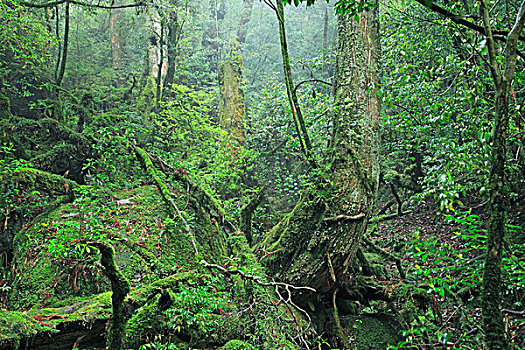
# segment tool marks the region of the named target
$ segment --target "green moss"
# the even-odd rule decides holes
[[[288,274],[289,272],[303,274],[305,272],[295,271],[287,271],[287,269],[300,254],[310,248],[313,243],[310,238],[314,232],[318,231],[327,208],[325,203],[317,197],[313,200],[303,198],[287,216],[277,225],[272,229],[260,246],[266,250],[265,256],[261,260],[271,274],[280,276],[281,271]],[[297,261],[297,266],[301,266],[301,262]],[[284,278],[284,276],[279,277]]]
[[[2,94],[0,94],[0,119],[5,119],[11,116],[10,107],[10,102],[8,97]]]
[[[36,189],[40,189],[48,192],[52,194],[61,193],[67,193],[71,189],[78,186],[75,182],[58,175],[53,174],[33,168],[20,168],[11,171],[0,173],[0,190],[5,190],[6,188],[15,186],[19,187],[21,184],[24,188],[33,190]]]
[[[55,315],[64,316],[64,318],[58,318],[49,321],[50,324],[55,325],[66,322],[81,321],[87,323],[91,323],[98,319],[109,319],[112,312],[112,292],[106,292],[87,298],[80,298],[78,297],[65,300],[61,302],[62,306],[38,309],[33,309],[28,312],[32,315]]]
[[[8,311],[0,308],[0,341],[10,343],[16,348],[20,339],[34,336],[40,332],[57,332],[53,328],[46,326],[35,319],[23,313],[14,311]]]
[[[254,346],[244,341],[238,340],[235,339],[230,341],[224,345],[221,349],[224,350],[255,350]]]
[[[385,314],[370,314],[368,315],[349,316],[342,318],[341,322],[344,328],[349,330],[352,341],[351,345],[356,349],[365,350],[372,350],[387,349],[388,345],[396,345],[400,340],[399,332],[402,328],[399,322],[395,317]]]
[[[150,114],[153,112],[156,107],[157,103],[156,88],[156,84],[155,80],[152,76],[148,76],[145,87],[144,88],[138,101],[137,106],[138,110],[142,112],[142,115],[146,118],[150,118]]]

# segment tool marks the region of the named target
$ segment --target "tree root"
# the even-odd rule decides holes
[[[363,240],[364,243],[375,252],[380,255],[387,259],[395,262],[396,266],[401,277],[401,278],[406,279],[406,273],[402,266],[401,260],[397,257],[391,253],[383,249],[378,246],[367,237],[364,237]]]
[[[117,269],[114,258],[115,252],[112,246],[105,242],[89,242],[88,244],[98,249],[101,253],[100,264],[102,267],[103,272],[110,281],[112,290],[112,307],[111,326],[108,341],[108,346],[110,350],[121,350],[123,345],[124,330],[126,318],[126,311],[124,302],[126,297],[130,290],[130,286],[129,282],[121,272]]]

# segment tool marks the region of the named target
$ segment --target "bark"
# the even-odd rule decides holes
[[[335,97],[336,112],[334,118],[334,148],[331,168],[333,176],[330,180],[332,186],[328,196],[315,193],[306,195],[289,215],[272,230],[260,247],[264,254],[262,259],[266,264],[268,272],[279,278],[294,284],[312,287],[322,293],[333,291],[342,280],[357,249],[360,240],[365,231],[368,220],[371,216],[377,188],[378,168],[377,154],[378,149],[379,102],[375,90],[378,80],[378,15],[377,8],[373,8],[369,12],[361,14],[359,23],[348,15],[338,19],[338,37]],[[319,184],[320,194],[324,184]]]
[[[184,22],[179,20],[178,14],[175,9],[169,16],[168,30],[167,39],[167,61],[167,70],[166,77],[164,83],[165,88],[169,88],[172,83],[173,85],[176,67],[177,57],[177,50],[178,46],[181,36]]]
[[[219,65],[218,69],[220,92],[220,103],[219,108],[220,124],[237,142],[239,146],[244,144],[246,124],[245,115],[245,111],[244,90],[242,84],[242,58],[239,56],[223,62]]]
[[[240,231],[244,233],[246,237],[248,244],[252,245],[253,240],[252,231],[252,217],[255,211],[263,201],[265,198],[267,187],[267,185],[258,191],[258,192],[246,205],[242,207],[241,211],[240,226],[239,224]]]
[[[311,142],[308,135],[308,131],[306,125],[300,106],[297,96],[291,72],[291,67],[288,52],[288,47],[286,35],[284,7],[281,1],[277,0],[274,9],[276,13],[279,24],[280,41],[281,45],[282,61],[285,79],[286,90],[292,113],[292,114],[298,135],[301,147],[303,152],[313,168],[317,167],[313,159]]]
[[[221,59],[221,49],[219,43],[219,24],[222,20],[224,18],[225,4],[224,0],[221,0],[221,4],[218,4],[218,0],[210,0],[209,4],[210,6],[210,25],[207,30],[204,37],[202,42],[203,46],[207,47],[208,51],[207,55],[211,73],[212,72],[215,72]]]
[[[163,42],[161,35],[161,31],[162,25],[160,16],[156,9],[150,8],[148,12],[148,19],[147,17],[148,25],[148,75],[156,80],[158,76],[162,73],[162,67],[167,67],[166,62],[161,62],[161,50]],[[165,56],[163,59],[166,60]]]
[[[119,350],[123,348],[123,341],[125,333],[126,315],[125,300],[130,290],[130,283],[122,273],[118,269],[115,262],[115,251],[112,246],[105,242],[91,242],[90,245],[95,247],[101,252],[100,264],[102,267],[104,273],[111,283],[112,297],[112,309],[111,324],[107,343],[109,350]]]
[[[157,76],[155,77],[156,81],[156,95],[159,102],[162,100],[162,94],[161,96],[163,80],[162,82],[163,74],[163,70],[166,70],[165,59],[164,41],[165,23],[161,18],[160,23],[160,35],[159,50],[160,54],[159,63],[159,67],[157,72]]]
[[[328,3],[326,3],[325,6],[325,10],[323,22],[323,28],[322,59],[322,72],[324,73],[326,69],[327,63],[328,38]]]

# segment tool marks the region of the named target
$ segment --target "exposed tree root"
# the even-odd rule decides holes
[[[112,292],[112,307],[111,326],[108,341],[108,346],[110,350],[121,350],[123,345],[124,330],[126,319],[126,311],[124,301],[130,290],[130,286],[129,282],[121,272],[117,269],[114,258],[115,252],[112,246],[105,242],[89,242],[88,244],[96,248],[100,251],[101,255],[100,263],[102,267],[103,272],[110,281]]]

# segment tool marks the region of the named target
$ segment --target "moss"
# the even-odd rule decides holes
[[[325,203],[317,197],[312,200],[303,197],[291,212],[277,225],[272,229],[259,248],[264,250],[264,255],[261,260],[271,274],[275,275],[282,279],[290,281],[294,278],[290,275],[304,275],[306,272],[301,270],[305,267],[300,260],[299,255],[309,251],[310,245],[314,244],[311,239],[315,232],[318,232],[327,208]]]
[[[126,312],[124,302],[125,299],[130,290],[130,283],[117,267],[115,263],[115,251],[112,245],[104,242],[95,242],[90,244],[98,249],[101,255],[100,260],[104,273],[111,283],[112,295],[112,312],[110,329],[109,330],[108,345],[111,350],[117,350],[122,348],[123,342],[124,328],[126,320]]]
[[[68,322],[81,321],[85,323],[92,323],[99,319],[109,319],[112,312],[112,292],[106,292],[87,298],[71,298],[63,301],[59,304],[64,306],[60,306],[38,309],[33,309],[28,312],[32,315],[55,315],[64,316],[64,318],[58,318],[48,321],[51,324],[55,326],[60,323]]]
[[[146,118],[150,118],[151,113],[155,110],[157,103],[156,88],[156,84],[155,80],[152,76],[148,76],[145,87],[144,88],[138,101],[137,106],[138,110],[142,112],[142,115]]]
[[[8,97],[2,94],[0,94],[0,119],[5,119],[10,117],[11,116],[10,107],[10,102]]]
[[[255,350],[254,346],[244,341],[238,340],[235,339],[230,341],[224,345],[221,349],[222,350]]]
[[[369,315],[348,316],[341,319],[344,328],[349,330],[349,335],[352,340],[351,344],[354,348],[362,350],[372,350],[387,349],[388,345],[397,345],[398,342],[402,340],[399,335],[399,332],[402,328],[399,322],[395,317],[385,314],[367,314]]]
[[[218,69],[219,82],[221,95],[219,109],[220,123],[223,128],[228,131],[239,144],[243,144],[245,137],[246,122],[245,117],[244,92],[242,85],[242,57],[237,56],[219,64]]]
[[[10,343],[15,347],[17,347],[18,343],[21,339],[31,337],[41,332],[57,332],[51,327],[49,327],[33,318],[32,318],[27,315],[20,312],[4,310],[5,309],[0,309],[0,341]]]
[[[60,194],[67,193],[73,188],[78,186],[76,182],[65,178],[61,176],[53,174],[33,168],[20,168],[5,172],[0,174],[0,190],[5,191],[7,188],[15,186],[33,190],[38,189],[49,192],[51,194]]]

